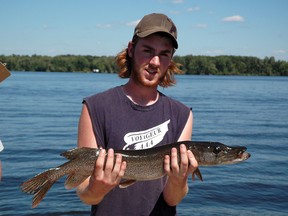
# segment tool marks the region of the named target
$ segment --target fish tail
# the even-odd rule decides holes
[[[44,184],[34,195],[32,203],[32,208],[36,208],[38,205],[42,200],[45,196],[48,191],[52,186],[55,183],[53,182],[46,181]]]
[[[54,179],[48,177],[52,175],[55,171],[56,173],[56,169],[50,169],[40,174],[39,174],[25,182],[20,186],[23,192],[30,194],[34,194],[33,200],[32,203],[32,208],[34,208],[38,206],[38,205],[42,200],[45,196],[48,191],[56,181],[58,179]]]

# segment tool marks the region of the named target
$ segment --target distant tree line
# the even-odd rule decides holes
[[[262,59],[256,57],[246,56],[217,56],[213,57],[209,56],[199,56],[188,55],[184,56],[175,56],[173,60],[182,65],[181,68],[184,74],[203,75],[249,75],[280,76],[288,76],[288,62],[279,60],[276,61],[274,57],[266,57]],[[0,61],[3,63],[7,63],[7,68],[12,71],[31,71],[54,72],[90,72],[113,73],[117,73],[118,69],[115,60],[115,56],[67,55],[50,56],[32,55],[33,56],[25,55],[12,55],[8,56],[0,55]]]
[[[195,56],[189,55],[184,57],[176,56],[174,57],[174,61],[179,63],[183,65],[182,68],[185,74],[204,75],[248,75],[279,76],[288,76],[288,62],[278,60],[277,62],[274,57],[266,57],[262,59],[256,57],[244,56],[217,56],[213,57],[209,56]]]
[[[90,56],[70,55],[48,56],[34,55],[30,56],[26,55],[21,55],[1,56],[0,54],[0,61],[3,63],[7,63],[6,67],[12,71],[30,71],[53,72],[91,72],[95,69],[97,69],[101,72],[113,73],[117,70],[115,62],[115,57],[105,56]]]

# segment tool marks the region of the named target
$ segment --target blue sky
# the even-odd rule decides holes
[[[273,56],[278,60],[288,60],[288,0],[282,0],[114,0],[51,0],[47,1],[41,0],[0,0],[1,9],[0,16],[0,54],[7,55],[15,54],[24,55],[46,55],[53,56],[63,54],[90,55],[115,55],[126,46],[132,36],[135,25],[145,14],[155,12],[167,14],[175,23],[178,29],[178,36],[179,46],[176,55],[206,55],[210,56],[225,55],[255,56],[261,58]]]

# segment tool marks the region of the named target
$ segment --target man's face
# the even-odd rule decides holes
[[[148,87],[157,87],[164,77],[167,71],[172,59],[174,49],[173,48],[172,42],[170,38],[162,36],[158,34],[152,34],[152,35],[139,39],[137,44],[129,43],[128,50],[129,55],[132,59],[132,69],[131,78],[136,82],[141,85]]]

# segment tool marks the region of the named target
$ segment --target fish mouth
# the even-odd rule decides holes
[[[239,157],[242,161],[246,160],[251,157],[251,154],[247,152],[244,152],[240,154]]]
[[[245,147],[238,147],[238,155],[236,160],[241,161],[247,160],[247,159],[251,157],[251,154],[245,151],[248,149]]]

